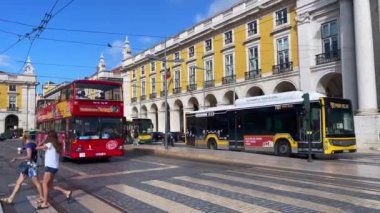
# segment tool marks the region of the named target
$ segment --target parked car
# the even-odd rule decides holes
[[[152,142],[163,141],[164,139],[164,133],[162,132],[152,132]]]

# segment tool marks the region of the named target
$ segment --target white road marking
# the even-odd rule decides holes
[[[113,213],[120,212],[119,210],[114,208],[115,207],[110,206],[106,203],[95,197],[81,190],[75,190],[74,192],[73,190],[72,199],[73,199],[81,204],[89,210],[93,212],[106,212]]]
[[[52,206],[48,206],[50,207],[46,209],[36,210],[38,213],[58,213],[58,211]],[[39,196],[27,196],[27,198],[29,202],[33,207],[35,209],[37,209],[38,203],[37,205],[36,201],[38,197]]]
[[[174,201],[161,197],[157,195],[146,192],[136,188],[121,184],[117,184],[119,185],[114,185],[108,186],[106,187],[131,197],[134,198],[138,198],[139,201],[144,202],[150,205],[160,209],[164,211],[171,212],[203,212],[199,210],[198,210]]]

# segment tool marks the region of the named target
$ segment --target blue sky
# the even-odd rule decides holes
[[[122,46],[127,35],[131,44],[133,54],[150,47],[161,41],[163,36],[172,36],[192,26],[198,22],[239,2],[239,0],[147,0],[143,1],[131,0],[73,0],[2,0],[0,7],[2,12],[0,14],[0,70],[12,73],[21,73],[22,67],[28,53],[36,70],[37,79],[41,84],[49,80],[57,83],[77,79],[81,79],[94,73],[101,53],[103,53],[109,70],[121,63],[121,48],[107,48],[108,43],[114,46]],[[32,31],[51,10],[53,15],[48,24],[46,29],[33,41],[36,32],[29,37],[24,36]],[[91,33],[77,32],[73,30],[104,32],[109,33]]]

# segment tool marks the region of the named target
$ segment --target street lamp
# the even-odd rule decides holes
[[[165,149],[168,149],[168,131],[169,133],[168,124],[168,109],[167,111],[168,105],[167,101],[168,95],[168,88],[166,74],[167,76],[167,62],[182,63],[183,61],[182,59],[178,59],[170,60],[166,59],[167,55],[166,50],[166,43],[167,41],[165,39],[164,48],[164,57],[162,58],[156,56],[151,54],[146,55],[146,58],[158,61],[165,62],[164,73],[165,71],[164,85],[165,103],[165,136],[164,141]]]
[[[204,109],[206,108],[205,103],[205,75],[203,75],[203,86],[202,91],[203,89],[202,93],[203,91],[203,109]],[[204,71],[208,71],[207,70],[201,67],[193,66],[191,66],[191,68],[201,70],[204,72]]]

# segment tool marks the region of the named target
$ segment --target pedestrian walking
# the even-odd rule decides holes
[[[139,143],[139,137],[138,139],[139,136],[138,129],[139,128],[135,127],[133,133],[133,145],[137,145],[138,147]]]
[[[27,177],[31,178],[32,182],[36,188],[36,189],[41,200],[43,196],[40,183],[37,176],[37,154],[36,145],[33,140],[30,139],[30,134],[26,132],[25,131],[23,135],[24,147],[26,151],[26,152],[25,156],[21,157],[17,157],[12,159],[11,162],[18,160],[23,161],[19,164],[18,169],[20,173],[18,178],[16,181],[15,186],[10,196],[6,197],[0,199],[3,203],[10,204],[12,204],[14,199],[22,184]]]
[[[67,200],[70,201],[72,193],[72,191],[63,188],[59,186],[53,186],[53,182],[55,175],[58,171],[59,167],[59,158],[62,147],[58,140],[58,134],[54,131],[50,131],[46,140],[44,144],[40,144],[37,148],[37,150],[45,150],[45,168],[42,185],[43,197],[42,199],[37,200],[38,205],[36,209],[44,209],[49,208],[48,196],[48,192],[49,188],[52,188],[63,193]]]

